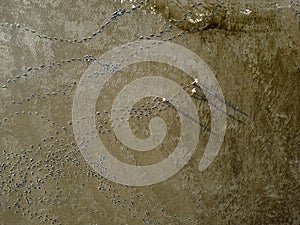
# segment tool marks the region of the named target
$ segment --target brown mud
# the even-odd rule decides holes
[[[128,1],[46,1],[1,1],[0,6],[0,158],[0,225],[23,224],[131,224],[170,224],[174,225],[205,224],[300,224],[300,203],[299,102],[300,55],[298,14],[300,6],[290,5],[289,1],[202,1],[200,6],[195,1],[181,0],[151,1],[134,10],[139,3]],[[249,116],[240,113],[227,106],[227,110],[234,118],[229,116],[225,139],[217,157],[207,170],[199,173],[198,166],[210,134],[206,130],[201,130],[197,148],[189,163],[176,175],[161,183],[144,187],[130,187],[117,184],[103,178],[90,168],[77,147],[72,130],[72,102],[78,82],[92,61],[116,46],[146,37],[159,40],[168,40],[188,48],[204,60],[216,75],[226,100]],[[168,133],[162,145],[150,152],[138,153],[123,146],[112,133],[111,119],[105,112],[109,110],[116,93],[127,83],[144,76],[162,76],[174,80],[191,94],[193,77],[175,68],[154,62],[132,66],[117,74],[103,90],[105,95],[98,99],[96,111],[96,124],[103,142],[119,160],[134,165],[150,165],[167,157],[177,144],[180,131],[178,112],[151,97],[136,103],[130,123],[133,133],[143,139],[149,135],[149,119],[156,115],[162,116],[168,126]],[[199,120],[210,127],[210,110],[207,102],[194,98],[194,102],[199,110]],[[106,25],[115,11],[123,8],[131,12],[122,14]],[[144,105],[154,108],[145,112]],[[200,99],[206,98],[199,89]]]

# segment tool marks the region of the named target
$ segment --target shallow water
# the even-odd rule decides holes
[[[0,52],[0,103],[0,224],[190,224],[300,224],[299,198],[300,181],[299,128],[299,79],[300,75],[299,16],[299,2],[279,1],[203,1],[201,5],[191,6],[196,2],[180,0],[152,1],[134,10],[131,5],[138,6],[141,2],[123,1],[55,1],[1,1]],[[234,106],[227,105],[227,124],[226,135],[219,154],[207,170],[199,173],[198,166],[210,134],[207,129],[201,129],[196,151],[187,165],[174,176],[163,182],[149,186],[139,187],[124,186],[103,178],[94,171],[84,159],[76,143],[72,128],[72,107],[74,94],[80,78],[93,61],[112,48],[139,39],[153,39],[170,41],[188,48],[202,58],[213,71],[222,89],[226,101]],[[161,76],[173,80],[191,94],[193,78],[176,68],[156,62],[147,62],[133,65],[116,74],[102,91],[96,106],[96,124],[101,139],[117,159],[132,165],[148,165],[161,161],[169,155],[177,144],[180,133],[179,114],[160,99],[150,97],[137,102],[130,118],[131,131],[139,138],[149,137],[148,125],[151,118],[158,115],[165,120],[168,128],[167,135],[162,145],[150,152],[137,152],[122,145],[113,133],[111,120],[117,120],[121,127],[125,122],[120,118],[110,118],[108,114],[115,96],[125,85],[140,77],[149,76]],[[211,114],[203,92],[199,89],[193,100],[198,109],[199,121],[209,128]],[[130,11],[110,20],[112,13],[123,8]],[[150,110],[144,110],[145,106],[151,106]]]

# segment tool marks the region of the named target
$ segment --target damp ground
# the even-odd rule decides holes
[[[138,224],[300,224],[299,196],[300,192],[299,117],[299,80],[300,76],[299,17],[299,2],[279,1],[204,1],[200,3],[193,1],[152,1],[145,3],[126,1],[56,1],[4,1],[0,3],[0,95],[0,224],[10,225],[15,224]],[[222,89],[225,99],[248,116],[228,107],[226,135],[218,156],[206,171],[199,172],[198,165],[210,135],[205,128],[201,130],[196,151],[187,165],[173,177],[161,183],[144,187],[130,187],[117,184],[103,178],[90,168],[78,149],[72,130],[72,102],[79,80],[90,64],[104,53],[117,46],[145,38],[174,42],[189,49],[201,57],[213,71]],[[150,119],[156,116],[163,118],[168,126],[168,133],[162,145],[150,152],[138,153],[122,145],[113,134],[112,120],[118,120],[121,127],[124,122],[121,118],[110,118],[108,113],[116,93],[131,81],[144,76],[162,76],[175,81],[192,95],[192,76],[170,66],[153,62],[131,66],[118,73],[104,88],[97,102],[95,113],[99,137],[117,159],[132,165],[149,165],[165,159],[177,145],[180,132],[180,123],[178,113],[161,99],[147,98],[137,102],[131,113],[130,122],[133,133],[141,139],[149,136],[148,124]],[[201,90],[197,89],[197,97],[193,96],[193,100],[198,109],[199,121],[210,127],[210,109]]]

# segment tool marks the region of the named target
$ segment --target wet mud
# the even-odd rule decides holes
[[[138,224],[188,224],[300,224],[300,209],[299,98],[300,58],[299,1],[197,1],[183,0],[149,1],[32,1],[0,1],[0,211],[0,225],[23,224]],[[137,152],[124,146],[114,135],[112,122],[117,121],[117,126],[123,126],[126,121],[122,118],[111,118],[109,113],[116,94],[127,84],[138,78],[146,76],[161,76],[173,80],[189,94],[197,108],[201,127],[197,148],[189,163],[175,175],[164,182],[144,187],[131,187],[118,184],[103,178],[89,166],[81,154],[74,137],[72,125],[72,107],[74,94],[80,78],[91,64],[104,53],[117,46],[134,41],[147,39],[172,42],[184,46],[201,57],[213,71],[222,89],[225,99],[227,124],[226,135],[219,154],[206,171],[199,172],[198,165],[210,135],[211,119],[210,108],[204,93],[195,82],[194,77],[168,65],[155,62],[147,62],[131,66],[117,73],[103,89],[98,99],[95,111],[96,125],[99,137],[115,158],[131,165],[150,165],[165,159],[177,145],[180,134],[179,113],[161,97],[149,97],[137,102],[130,112],[130,128],[138,138],[149,138],[149,120],[157,116],[163,118],[168,128],[164,142],[154,150],[147,152]]]

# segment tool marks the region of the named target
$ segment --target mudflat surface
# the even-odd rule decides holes
[[[203,1],[201,5],[191,6],[197,2],[168,0],[145,3],[130,1],[98,1],[24,0],[24,1],[0,1],[0,220],[0,225],[27,224],[138,224],[287,224],[300,224],[300,213],[299,92],[300,65],[299,24],[299,2],[279,1]],[[72,128],[72,104],[75,91],[81,77],[93,61],[116,46],[139,40],[141,36],[156,40],[165,40],[184,46],[204,60],[214,73],[222,89],[226,101],[244,113],[227,106],[227,125],[226,134],[218,156],[205,171],[199,172],[198,165],[208,140],[210,133],[202,129],[196,150],[187,165],[171,178],[158,184],[142,187],[124,186],[105,179],[95,172],[84,159],[75,141]],[[137,102],[130,118],[132,132],[139,138],[149,137],[149,119],[157,115],[164,119],[169,129],[163,143],[151,152],[137,152],[127,148],[118,141],[112,130],[112,119],[108,113],[115,96],[124,86],[138,78],[146,76],[160,76],[171,79],[184,88],[191,96],[193,77],[173,67],[155,62],[147,62],[133,65],[117,73],[103,89],[98,99],[95,112],[99,137],[115,158],[132,165],[149,165],[165,159],[177,145],[180,132],[180,123],[178,115],[174,109],[150,97]],[[199,120],[210,127],[210,109],[207,102],[192,97],[198,110]],[[130,12],[112,19],[112,13],[123,8]],[[144,105],[152,106],[151,110],[144,112]],[[205,97],[199,88],[197,95]],[[131,8],[142,5],[136,11]],[[118,117],[121,126],[124,121]]]

